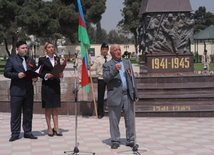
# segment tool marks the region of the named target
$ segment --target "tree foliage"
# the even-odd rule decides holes
[[[16,23],[17,23],[16,18],[15,19],[17,12],[18,14],[19,7],[16,2],[16,1],[1,0],[0,3],[0,22],[1,20],[0,27],[0,32],[1,38],[0,36],[0,41],[4,41],[6,45],[7,43],[8,45],[8,40],[10,37],[10,40],[13,44],[14,46],[14,43],[17,39],[19,35],[18,27]],[[8,55],[10,55],[8,48],[6,48]],[[15,53],[15,48],[13,48],[12,51],[12,53]]]
[[[198,10],[195,11],[194,16],[195,22],[196,20],[194,29],[195,33],[201,32],[199,31],[203,30],[211,25],[213,25],[214,23],[214,14],[210,12],[208,12],[206,11],[206,7],[202,6],[201,5],[198,9]]]
[[[56,42],[56,40],[63,36],[69,38],[70,42],[77,42],[78,22],[78,9],[76,0],[54,0],[46,2],[41,0],[0,0],[0,35],[0,39],[1,43],[4,39],[9,56],[10,52],[7,47],[8,42],[11,42],[13,46],[12,55],[16,54],[15,53],[15,45],[18,39],[26,39],[28,35],[33,35],[37,38],[47,38],[52,41]],[[105,4],[107,0],[89,0],[91,1],[81,0],[82,4],[86,22],[87,26],[90,27],[91,23],[95,24],[99,23],[106,8]],[[99,29],[100,33],[103,29]]]
[[[38,37],[44,37],[51,36],[49,35],[56,33],[59,28],[59,22],[55,15],[55,13],[51,8],[54,8],[55,12],[56,10],[57,8],[50,2],[45,2],[36,0],[32,0],[30,1],[26,1],[20,9],[19,13],[16,17],[19,26],[26,30],[29,35],[34,35]]]
[[[130,41],[124,33],[119,33],[115,30],[111,30],[108,35],[108,43],[113,44],[126,44],[131,43],[128,41]]]
[[[101,23],[100,22],[102,18],[102,14],[105,12],[106,8],[106,0],[98,0],[100,1],[95,0],[91,0],[89,1],[84,1],[83,6],[84,9],[85,7],[85,17],[88,22],[89,20],[91,24],[95,24],[96,26],[96,36],[95,43],[99,43],[98,44],[102,43],[103,38],[105,34],[102,33]],[[90,25],[89,22],[88,24]]]
[[[135,47],[137,52],[137,34],[136,29],[138,26],[140,17],[139,14],[140,9],[142,0],[134,0],[136,1],[130,0],[125,0],[123,4],[125,5],[125,6],[122,11],[122,16],[124,17],[120,22],[119,20],[118,26],[122,28],[124,31],[128,31],[132,33],[134,35],[135,41]]]
[[[0,17],[1,21],[3,21],[0,25],[0,35],[1,33],[0,41],[5,40],[6,50],[8,44],[12,43],[13,47],[12,55],[16,54],[15,53],[15,44],[18,39],[25,39],[23,40],[31,39],[27,36],[34,35],[36,39],[41,38],[43,39],[39,39],[42,44],[45,40],[54,42],[56,44],[57,40],[63,37],[68,38],[71,43],[77,42],[78,22],[78,11],[77,4],[76,0],[72,1],[68,0],[54,0],[50,1],[34,0],[16,0],[12,1],[8,0],[1,0],[0,3],[1,10],[0,11]],[[101,26],[100,22],[102,18],[102,14],[105,12],[106,8],[105,4],[107,0],[98,0],[82,1],[82,5],[88,31],[91,43],[96,43],[100,44],[104,42],[112,43],[116,43],[127,44],[127,38],[125,34],[119,33],[115,30],[113,30],[108,34]],[[95,24],[95,27],[92,27],[92,24]],[[11,53],[7,50],[9,55]]]

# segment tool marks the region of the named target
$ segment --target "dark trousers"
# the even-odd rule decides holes
[[[106,82],[103,81],[105,80],[98,79],[98,108],[97,106],[98,111],[98,115],[104,116],[104,97],[106,86]]]
[[[11,108],[11,130],[12,136],[19,136],[21,128],[21,111],[23,111],[23,122],[22,127],[23,125],[24,134],[31,134],[32,126],[33,108],[33,96],[31,95],[27,95],[25,96],[11,96],[10,106]]]

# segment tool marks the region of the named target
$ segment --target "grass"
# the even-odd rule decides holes
[[[6,60],[1,60],[0,63],[0,74],[3,74],[6,62]]]
[[[194,71],[196,71],[205,70],[203,68],[203,64],[201,63],[194,63]],[[209,67],[210,72],[211,71],[214,71],[214,63],[211,63]]]

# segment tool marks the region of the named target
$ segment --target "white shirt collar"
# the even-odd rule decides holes
[[[46,58],[52,59],[57,56],[54,54],[53,53],[53,58],[51,58],[47,55],[46,54]]]

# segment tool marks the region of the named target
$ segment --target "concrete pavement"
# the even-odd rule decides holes
[[[214,155],[214,118],[166,118],[136,117],[136,127],[137,143],[139,146],[139,152],[143,155]],[[46,130],[47,128],[45,118],[43,114],[34,114],[33,123],[33,134],[39,138],[36,140],[32,140],[23,138],[23,129],[20,135],[20,139],[13,142],[9,142],[10,134],[10,113],[0,113],[0,155],[63,155],[65,151],[72,151],[72,154],[75,146],[75,116],[63,115],[59,115],[59,127],[63,134],[62,137],[55,136],[53,137],[49,137]],[[120,153],[120,155],[130,155],[134,153],[130,148],[125,146],[125,126],[123,117],[120,122],[121,140],[121,144],[119,148],[113,151],[110,146],[111,145],[109,131],[109,121],[108,115],[102,119],[97,119],[94,117],[87,117],[77,116],[77,141],[79,144],[78,149],[80,151],[79,155],[86,153],[81,153],[81,151],[95,152],[96,155],[115,155],[119,152],[128,150],[130,152]],[[141,149],[146,151],[147,152],[141,151]]]

